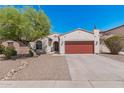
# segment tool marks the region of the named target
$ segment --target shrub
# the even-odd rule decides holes
[[[13,56],[16,56],[17,55],[17,51],[13,48],[9,47],[6,47],[3,52],[3,54],[7,57],[5,58],[9,59]]]
[[[34,56],[34,52],[33,54],[32,50],[29,50],[29,54],[31,57]]]
[[[39,50],[35,50],[36,55],[41,55],[42,53],[43,52]]]
[[[2,54],[4,50],[5,47],[2,45],[0,45],[0,54]]]
[[[106,45],[109,49],[112,54],[118,54],[121,50],[123,47],[122,43],[120,42],[122,41],[121,37],[117,36],[113,36],[105,40],[105,43]]]

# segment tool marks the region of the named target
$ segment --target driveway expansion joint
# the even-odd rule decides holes
[[[96,88],[95,87],[89,79],[88,81],[89,83],[92,87],[92,88]]]

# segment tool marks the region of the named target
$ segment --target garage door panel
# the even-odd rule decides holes
[[[91,41],[67,41],[69,42],[65,42],[65,53],[68,54],[76,54],[89,53],[93,53],[94,51],[93,52],[94,47],[93,46],[93,42]]]

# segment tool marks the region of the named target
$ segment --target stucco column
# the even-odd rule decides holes
[[[59,50],[60,54],[64,54],[65,52],[65,43],[64,38],[65,37],[61,36],[59,42]]]
[[[99,54],[100,52],[100,37],[99,30],[95,29],[93,30],[94,34],[94,52],[95,54]]]
[[[36,49],[36,45],[35,42],[30,42],[29,45],[30,43],[30,48],[35,49]]]

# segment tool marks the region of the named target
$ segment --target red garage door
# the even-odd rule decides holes
[[[66,41],[65,44],[65,53],[68,54],[76,54],[89,53],[94,53],[94,42],[92,41]]]

